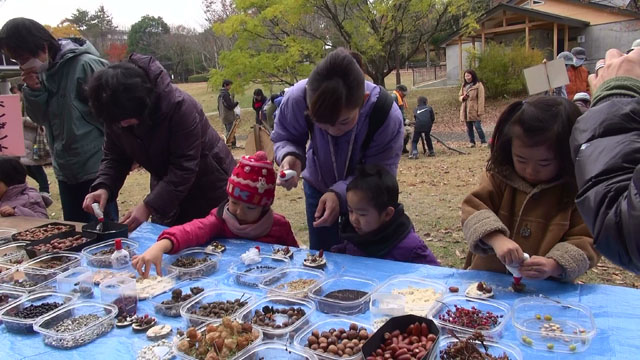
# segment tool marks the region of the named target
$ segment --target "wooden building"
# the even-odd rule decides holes
[[[474,31],[467,29],[460,29],[442,42],[441,46],[446,48],[447,78],[450,83],[459,81],[466,63],[466,48],[470,47],[481,50],[487,44],[493,42],[508,44],[516,40],[523,40],[527,47],[543,50],[547,59],[553,59],[559,53],[577,46],[585,48],[587,55],[586,66],[592,70],[597,59],[603,58],[608,48],[617,48],[625,52],[635,39],[640,39],[640,12],[628,9],[631,5],[629,0],[602,0],[598,1],[558,0],[512,0],[499,3],[483,14],[477,19],[478,29]]]

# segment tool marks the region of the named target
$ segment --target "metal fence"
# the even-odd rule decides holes
[[[439,65],[435,66],[418,68],[413,68],[411,69],[413,81],[414,86],[428,82],[442,79],[446,78],[446,65]]]

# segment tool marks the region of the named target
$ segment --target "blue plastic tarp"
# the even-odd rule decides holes
[[[640,290],[606,285],[579,285],[559,283],[554,281],[527,281],[527,295],[543,294],[556,299],[581,303],[589,307],[595,319],[597,332],[590,346],[586,351],[573,354],[558,353],[531,349],[520,342],[512,322],[508,322],[501,340],[516,346],[522,351],[525,359],[640,359]],[[344,274],[374,279],[380,283],[392,276],[401,274],[439,281],[449,286],[458,286],[462,292],[472,282],[483,280],[493,285],[495,299],[510,304],[523,295],[514,293],[508,289],[512,280],[510,276],[501,274],[404,263],[368,258],[326,253],[328,263],[325,272],[329,277]],[[115,328],[106,335],[84,346],[71,350],[60,350],[45,345],[39,334],[23,335],[8,333],[4,326],[0,326],[0,359],[45,359],[49,360],[64,359],[135,359],[140,349],[151,344],[144,333],[135,333],[129,328]],[[217,271],[211,276],[216,286],[238,288],[227,271],[231,264],[239,260],[239,255],[259,243],[240,240],[221,241],[227,246]],[[163,227],[146,222],[129,237],[140,244],[140,250],[148,248],[156,239]],[[183,319],[157,316],[160,323],[184,329],[186,324]],[[153,313],[153,307],[149,301],[140,301],[137,314]],[[307,251],[299,250],[294,255],[293,266],[300,266]],[[331,316],[316,311],[311,318],[312,323],[320,321]],[[362,322],[371,322],[371,316],[369,312],[355,317]],[[260,291],[252,289],[243,288],[242,291]],[[99,290],[94,298],[99,300]]]

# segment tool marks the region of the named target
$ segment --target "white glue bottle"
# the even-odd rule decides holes
[[[116,269],[122,268],[128,266],[130,263],[130,256],[127,251],[123,249],[121,239],[115,239],[115,252],[111,255],[111,259],[112,267]]]

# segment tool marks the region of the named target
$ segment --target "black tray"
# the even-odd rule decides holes
[[[391,333],[396,330],[403,332],[407,329],[408,326],[417,323],[426,323],[430,334],[436,334],[436,340],[431,348],[424,357],[419,360],[435,359],[438,352],[438,344],[440,336],[440,331],[435,322],[425,317],[414,315],[404,315],[402,316],[394,317],[390,319],[372,335],[370,337],[363,346],[362,349],[363,358],[366,358],[376,351],[380,346],[380,345],[385,343],[384,334],[387,332]]]
[[[31,259],[43,254],[45,252],[38,252],[32,247],[42,244],[50,243],[52,241],[56,239],[66,238],[75,236],[80,235],[88,239],[88,241],[76,246],[63,250],[67,252],[80,252],[86,247],[99,243],[96,234],[91,234],[83,233],[73,230],[53,235],[42,240],[33,241],[27,245],[26,245],[24,249],[29,257]]]
[[[96,228],[99,223],[98,221],[86,224],[82,226],[82,232],[88,235],[91,234],[95,234],[100,242],[117,238],[128,238],[128,225],[109,221],[105,221],[103,224],[103,230],[99,232]]]
[[[16,233],[12,235],[12,240],[15,241],[23,241],[32,242],[44,240],[50,237],[57,235],[61,233],[56,234],[52,234],[44,238],[37,240],[27,240],[20,238],[20,235],[32,229],[37,228],[41,228],[46,227],[50,225],[62,225],[68,227],[68,230],[62,232],[75,231],[76,228],[75,225],[57,222],[51,222],[39,226],[33,227],[29,229],[19,232]]]

